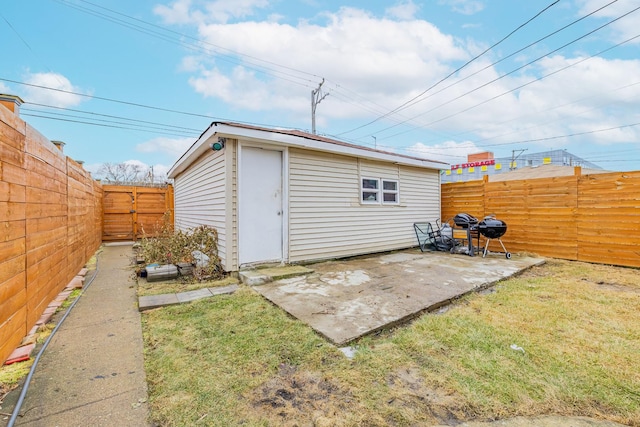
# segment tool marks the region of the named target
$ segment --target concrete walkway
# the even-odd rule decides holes
[[[83,295],[51,341],[36,370],[16,424],[18,426],[148,426],[147,389],[143,361],[143,343],[140,316],[137,307],[136,291],[129,266],[132,250],[130,245],[105,246],[98,258],[98,270],[96,278]]]

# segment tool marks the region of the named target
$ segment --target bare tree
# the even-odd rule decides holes
[[[100,166],[96,172],[96,177],[103,180],[105,183],[119,185],[135,185],[146,186],[163,185],[167,182],[167,177],[165,173],[156,173],[153,166],[149,167],[143,164],[134,162],[124,162],[122,163],[105,163]]]
[[[122,184],[141,183],[145,177],[145,172],[141,165],[133,163],[105,163],[98,169],[97,173],[104,181],[115,184]]]

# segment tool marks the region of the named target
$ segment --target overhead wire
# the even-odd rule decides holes
[[[113,13],[144,24],[151,27],[174,34],[181,38],[176,39],[153,29],[149,29],[133,23],[128,22],[122,19],[110,16],[104,13],[74,4],[66,0],[52,0],[58,3],[81,12],[97,17],[124,27],[168,42],[179,45],[188,49],[210,55],[213,53],[203,46],[210,46],[216,49],[223,49],[234,53],[236,55],[252,59],[242,61],[235,59],[233,55],[226,54],[219,52],[215,52],[217,58],[223,61],[238,65],[242,65],[246,68],[262,73],[269,74],[288,82],[305,87],[310,88],[315,84],[308,78],[304,78],[269,67],[257,64],[251,60],[261,61],[266,63],[275,64],[272,62],[262,60],[224,48],[186,34],[177,32],[161,26],[141,20],[119,12],[86,1],[80,0],[86,3]],[[184,40],[185,38],[196,41],[198,44],[191,43]],[[294,70],[302,74],[311,74],[298,70]],[[319,76],[312,75],[314,78]]]
[[[2,77],[0,77],[0,81],[3,81],[16,84],[73,95],[103,101],[116,103],[141,108],[194,117],[205,118],[209,120],[225,122],[232,122],[259,126],[268,127],[273,125],[264,124],[260,123],[230,119],[198,113],[189,112],[135,102],[120,100],[113,98],[104,97],[72,91],[24,82],[19,81]]]
[[[581,103],[602,96],[600,93],[561,104],[535,111],[492,124],[493,126],[498,125],[503,125],[538,115],[541,113],[547,113],[572,105]],[[541,124],[533,124],[527,127],[520,128],[504,133],[481,139],[476,139],[475,142],[480,142],[504,137],[516,133],[526,131],[530,129],[539,127]],[[583,114],[609,106],[614,103],[612,102],[597,105],[581,111],[572,113],[574,116]],[[466,130],[467,131],[447,135],[447,137],[453,138],[481,131],[486,128],[482,127]],[[613,93],[624,89],[628,89],[634,86],[640,85],[640,81],[631,83],[609,90]],[[544,118],[544,125],[556,122],[567,119],[562,116],[552,120]],[[634,94],[630,94],[629,97],[635,96]]]
[[[428,95],[415,100],[414,101],[403,106],[401,110],[411,107],[451,88],[495,66],[516,55],[557,34],[610,6],[619,0],[614,0],[602,6],[595,10],[550,33],[507,55],[458,80],[439,90]],[[405,120],[401,122],[397,121],[394,127],[411,121],[418,117],[420,116],[418,115]],[[377,133],[389,129],[388,127],[376,132]]]
[[[640,34],[623,41],[562,68],[532,80],[526,83],[485,100],[479,103],[449,115],[416,127],[420,128],[424,128],[459,115],[466,112],[495,100],[503,96],[521,89],[531,84],[542,80],[548,77],[570,68],[632,41],[640,37]],[[543,59],[588,36],[610,24],[640,9],[640,6],[625,14],[607,23],[581,36],[576,39],[537,58],[488,82],[481,85],[435,107],[427,111],[412,117],[412,120],[447,105],[481,89],[531,65]],[[410,129],[383,137],[380,139],[388,139],[414,130],[416,129]],[[397,124],[383,129],[377,133],[394,128]]]
[[[216,57],[228,62],[244,66],[249,69],[312,89],[317,84],[308,78],[304,78],[277,70],[279,68],[318,79],[324,78],[333,88],[328,91],[336,98],[344,102],[358,107],[372,114],[380,115],[387,111],[387,107],[374,102],[328,78],[296,68],[260,58],[215,44],[205,40],[158,25],[94,3],[86,0],[76,0],[81,2],[144,25],[178,36],[180,40],[174,40],[156,31],[149,31],[145,28],[91,9],[73,4],[68,0],[51,0],[57,3],[73,8],[80,11],[149,35],[184,46],[192,50],[199,51],[208,55],[213,53],[201,46],[210,46],[215,49]],[[282,75],[303,80],[304,84],[282,77]],[[184,42],[185,37],[199,44],[193,44]],[[236,61],[235,56],[244,59]],[[270,66],[259,65],[261,62]],[[220,53],[221,50],[230,53]],[[400,119],[391,119],[395,121]]]
[[[55,117],[51,117],[46,115],[29,113],[25,113],[24,116],[33,117],[71,123],[84,124],[101,127],[118,129],[140,131],[151,132],[155,134],[160,134],[176,136],[187,136],[183,133],[177,133],[166,131],[154,130],[156,131],[146,130],[138,127],[134,127],[122,125],[118,125],[101,123],[89,122],[82,120],[67,119],[63,118]]]
[[[365,124],[339,134],[350,133],[354,131],[370,125],[398,111],[413,101],[421,97],[432,89],[436,87],[441,83],[445,81],[499,45],[525,26],[534,20],[547,10],[559,2],[559,0],[556,0],[532,17],[512,31],[500,40],[489,47],[482,52],[471,59],[461,66],[456,69],[416,96],[381,116]]]
[[[105,119],[92,118],[83,116],[68,114],[58,112],[44,111],[26,108],[21,108],[21,114],[27,116],[51,119],[54,120],[68,121],[76,123],[91,124],[107,124],[116,125],[122,129],[136,130],[148,132],[155,132],[167,135],[184,136],[197,136],[202,132],[197,130],[189,130],[173,128],[169,125],[158,124],[156,125],[149,125]]]
[[[161,123],[138,119],[134,119],[127,117],[113,115],[94,112],[93,111],[81,110],[38,103],[32,102],[25,102],[25,104],[46,108],[71,112],[84,114],[90,117],[95,116],[121,120],[128,122],[152,125],[157,125],[162,127],[166,127],[178,130],[197,132],[201,132],[201,129],[191,128],[182,126],[170,125],[166,123]],[[23,107],[21,111],[26,111]],[[40,110],[32,110],[36,112]]]

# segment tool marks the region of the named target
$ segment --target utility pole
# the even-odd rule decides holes
[[[312,124],[312,134],[316,134],[315,116],[316,110],[317,105],[328,95],[328,93],[324,94],[321,93],[321,88],[325,80],[323,78],[317,89],[312,90],[311,95],[311,102]]]
[[[525,151],[527,151],[527,149],[522,149],[520,150],[512,150],[512,159],[510,165],[509,170],[513,170],[516,169],[515,164],[515,162],[520,155]],[[516,156],[515,152],[518,152],[518,155]]]
[[[372,136],[372,137],[374,140],[374,149],[377,149],[377,138],[376,136]]]

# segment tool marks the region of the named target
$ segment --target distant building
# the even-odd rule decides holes
[[[495,158],[492,152],[485,152],[468,155],[467,162],[465,163],[451,165],[450,169],[446,170],[442,173],[441,180],[443,183],[452,182],[462,182],[476,180],[481,180],[485,176],[492,176],[499,175],[527,168],[535,168],[539,166],[546,165],[564,166],[569,167],[580,166],[585,170],[593,170],[602,171],[602,168],[595,164],[585,160],[564,150],[554,150],[550,151],[527,154],[520,154],[514,161],[511,157]]]

